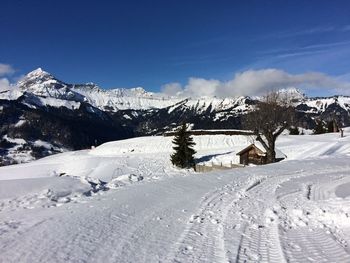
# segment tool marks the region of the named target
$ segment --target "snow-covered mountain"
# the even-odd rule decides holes
[[[189,98],[169,96],[159,93],[149,92],[140,87],[127,89],[121,88],[105,90],[93,83],[79,84],[68,84],[56,78],[51,74],[39,68],[28,74],[17,83],[20,92],[17,91],[17,96],[11,96],[17,98],[24,93],[30,93],[39,97],[79,102],[86,102],[99,109],[104,111],[115,112],[119,110],[139,110],[160,109],[169,108],[169,113],[180,104],[187,108],[200,112],[211,111],[215,110],[218,111],[230,109],[238,103],[240,107],[235,110],[240,111],[244,111],[250,109],[244,102],[245,99],[252,100],[248,97],[228,98]],[[321,113],[327,110],[330,105],[335,104],[339,105],[343,109],[348,111],[350,107],[350,97],[342,96],[315,98],[308,98],[299,90],[295,88],[278,90],[282,95],[294,100],[296,106],[301,105],[299,110],[311,113]],[[42,104],[53,106],[66,106],[61,103],[50,100]],[[5,99],[7,95],[3,93],[1,98]],[[257,97],[251,99],[260,99]]]
[[[30,93],[41,97],[80,102],[86,102],[101,110],[109,111],[113,111],[129,109],[134,109],[138,110],[142,109],[159,108],[164,108],[176,103],[181,99],[177,98],[166,97],[163,95],[145,91],[143,88],[139,87],[128,89],[123,88],[117,89],[103,90],[94,83],[78,84],[68,84],[55,78],[53,75],[39,68],[27,74],[22,80],[21,78],[17,85],[20,91]],[[57,106],[53,103],[48,105],[53,106]]]
[[[160,134],[176,127],[182,122],[190,123],[193,129],[242,129],[242,120],[254,107],[260,97],[197,98],[171,97],[160,93],[148,92],[140,87],[128,89],[115,89],[105,90],[92,83],[82,84],[69,84],[58,79],[48,72],[39,68],[24,76],[11,90],[0,92],[0,120],[2,124],[0,128],[0,154],[3,158],[2,163],[7,164],[13,161],[29,160],[57,152],[63,149],[81,149],[100,144],[107,141],[146,135]],[[299,126],[311,129],[315,126],[315,119],[330,120],[336,117],[345,125],[350,125],[350,97],[342,96],[337,96],[326,98],[309,98],[297,89],[293,88],[279,91],[281,95],[292,99],[298,112]],[[52,147],[39,147],[37,141],[44,142]]]
[[[346,96],[334,96],[332,97],[326,97],[306,98],[302,99],[298,101],[297,101],[296,105],[300,111],[302,111],[306,113],[319,113],[317,114],[323,113],[330,110],[339,111],[349,111],[350,107],[350,97]]]
[[[55,78],[54,76],[47,72],[42,70],[43,69],[39,68],[27,74],[24,78],[19,81],[17,85],[19,89],[23,92],[31,93],[42,97],[73,101],[78,101],[76,102],[84,101],[84,97],[78,93],[74,92],[69,85]]]
[[[16,96],[10,96],[11,91],[3,93],[0,98],[5,99],[16,99],[25,93],[28,93],[40,97],[43,105],[58,107],[65,106],[61,101],[56,102],[52,99],[88,103],[97,108],[104,111],[113,112],[120,110],[138,110],[161,109],[169,107],[169,112],[180,104],[189,109],[196,110],[200,113],[208,110],[211,111],[216,110],[218,111],[230,109],[234,106],[241,106],[237,111],[249,109],[241,102],[247,99],[242,97],[232,98],[189,98],[170,96],[160,93],[148,92],[141,87],[127,89],[123,88],[105,90],[93,83],[79,84],[68,84],[58,79],[51,74],[39,68],[28,74],[17,83],[18,90],[16,92]],[[301,99],[305,96],[296,89],[289,89],[287,90],[281,90],[280,92],[295,99]],[[48,99],[44,102],[42,98]]]
[[[105,90],[93,83],[79,84],[68,84],[58,79],[51,74],[39,68],[28,74],[17,83],[17,89],[4,92],[0,95],[0,99],[16,100],[24,94],[30,94],[37,97],[36,104],[40,101],[42,105],[57,107],[66,107],[71,109],[75,107],[79,107],[82,102],[87,103],[103,111],[110,112],[116,112],[122,110],[140,110],[163,109],[167,108],[169,113],[180,106],[183,108],[190,109],[199,113],[217,111],[218,115],[214,118],[219,119],[224,115],[221,111],[227,111],[236,108],[233,111],[237,113],[245,112],[250,109],[251,100],[258,100],[258,97],[210,98],[188,98],[172,96],[168,96],[160,93],[149,92],[140,87],[127,89],[123,88]],[[326,111],[329,106],[333,105],[337,105],[344,110],[349,111],[350,107],[350,97],[342,96],[319,98],[308,98],[299,90],[295,88],[278,90],[282,95],[292,99],[300,110],[306,113],[315,113],[320,114]],[[67,101],[75,102],[75,104],[67,103]]]
[[[71,90],[80,94],[84,96],[85,100],[96,107],[102,110],[114,112],[120,110],[133,109],[137,110],[157,108],[163,108],[168,107],[178,102],[179,100],[178,98],[174,98],[166,97],[150,92],[145,91],[142,87],[127,89],[124,88],[107,90],[100,89],[99,87],[94,84],[85,84],[83,85],[72,85]]]

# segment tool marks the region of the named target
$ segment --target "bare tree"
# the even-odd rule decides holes
[[[282,132],[293,124],[295,119],[294,110],[288,97],[284,96],[280,93],[276,91],[272,91],[265,95],[262,100],[258,102],[254,111],[246,116],[244,123],[245,128],[252,130],[256,136],[256,140],[260,142],[266,150],[266,159],[267,163],[271,163],[276,161],[275,143],[277,138]]]

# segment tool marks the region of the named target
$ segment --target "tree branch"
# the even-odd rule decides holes
[[[256,138],[256,140],[260,142],[263,146],[265,149],[266,150],[270,149],[269,148],[265,141],[264,141],[260,135],[259,133]]]
[[[285,121],[282,126],[273,134],[274,138],[276,138],[287,128],[287,124]]]

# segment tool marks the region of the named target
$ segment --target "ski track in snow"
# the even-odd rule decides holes
[[[187,262],[299,262],[303,261],[318,262],[349,262],[350,255],[346,244],[333,236],[329,229],[325,229],[326,223],[319,229],[316,223],[315,228],[310,228],[301,224],[301,228],[295,228],[286,214],[288,210],[286,204],[291,200],[295,200],[295,193],[304,194],[299,191],[276,198],[275,191],[284,183],[306,177],[323,174],[328,175],[332,170],[328,172],[313,171],[310,175],[304,172],[301,176],[299,173],[278,176],[273,178],[256,180],[243,185],[238,184],[225,186],[221,191],[216,191],[205,198],[198,213],[189,220],[190,225],[181,237],[176,248],[177,252],[170,261]],[[295,219],[302,221],[303,217]],[[233,189],[242,189],[237,192]],[[306,253],[310,255],[305,258]],[[349,171],[348,167],[345,171]],[[306,198],[302,196],[298,198]]]
[[[129,154],[123,158],[123,148],[106,148],[107,152],[98,149],[94,154],[88,154],[84,151],[49,157],[37,162],[40,172],[36,172],[36,163],[5,168],[1,171],[27,173],[21,180],[2,180],[0,187],[0,262],[350,262],[350,157],[344,153],[348,148],[346,142],[332,142],[323,149],[318,149],[316,143],[312,142],[313,148],[304,147],[304,154],[317,155],[314,159],[287,161],[271,165],[201,174],[196,174],[171,168],[168,164],[168,154],[134,154],[133,147],[126,143]],[[213,147],[217,142],[217,137],[200,142],[201,149]],[[233,144],[231,139],[224,138],[223,143],[228,148],[219,150],[225,153]],[[296,158],[303,153],[295,153],[293,144],[290,149]],[[55,176],[45,177],[53,168]],[[117,156],[113,156],[113,151],[119,151]],[[10,188],[16,189],[17,193],[12,193]],[[38,176],[31,178],[28,174],[33,174]],[[307,141],[306,136],[301,139]]]

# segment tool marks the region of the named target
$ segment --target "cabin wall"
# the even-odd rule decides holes
[[[258,165],[265,164],[266,164],[266,157],[264,156],[258,155],[257,151],[255,148],[251,148],[251,149],[245,152],[240,155],[240,163],[246,165],[250,164],[249,163]]]
[[[247,165],[248,165],[249,161],[248,154],[248,152],[244,152],[246,153],[242,153],[240,156],[240,164]]]

